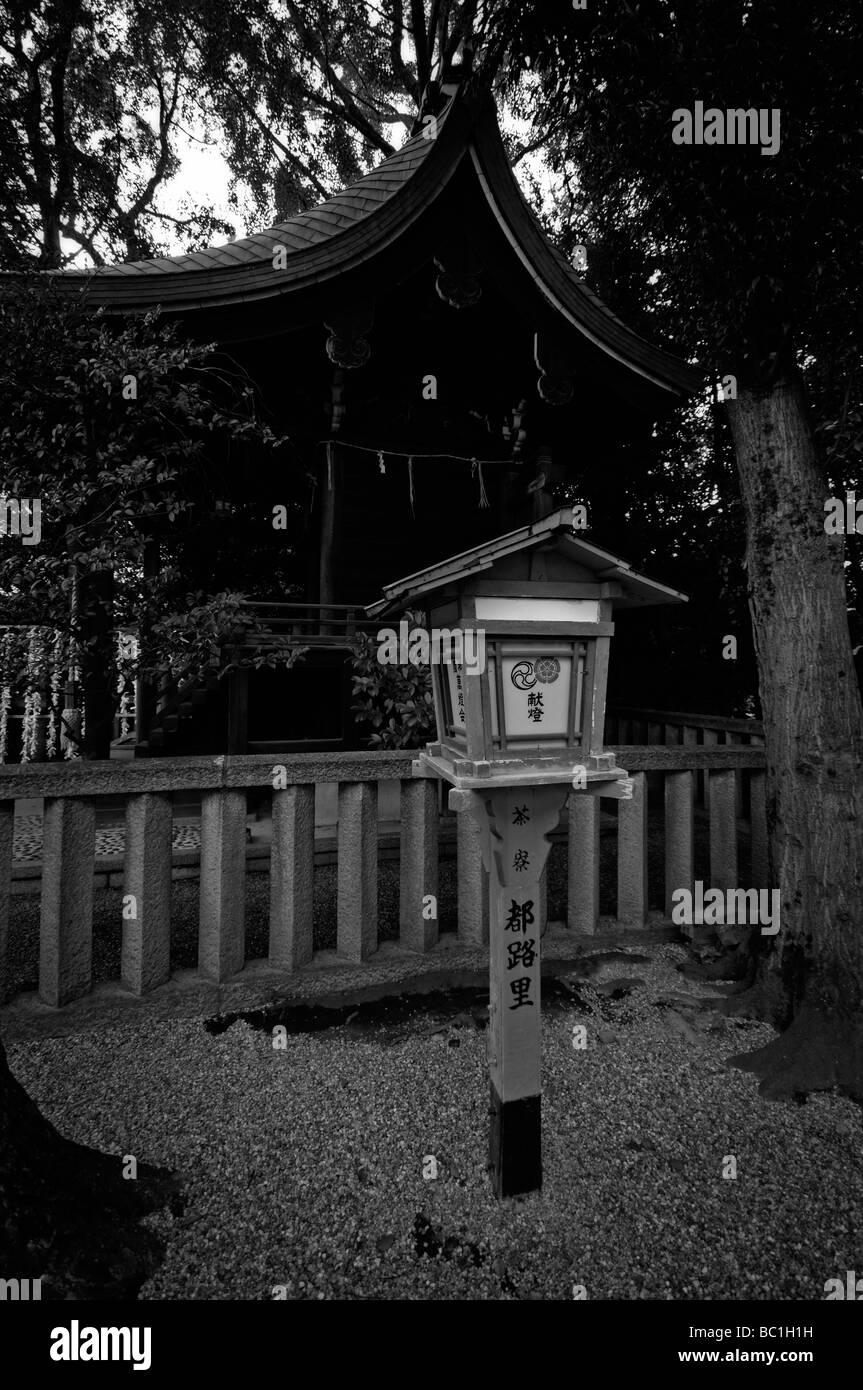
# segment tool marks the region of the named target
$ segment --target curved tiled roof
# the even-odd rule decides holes
[[[540,293],[561,319],[617,361],[659,385],[685,396],[703,388],[704,373],[643,339],[625,324],[579,276],[559,250],[551,243],[532,212],[512,172],[496,123],[479,122],[469,152],[488,204],[515,253],[533,279]]]
[[[298,290],[327,291],[330,301],[353,271],[365,277],[375,263],[368,285],[389,277],[391,248],[435,202],[465,160],[498,227],[564,334],[577,334],[623,368],[664,391],[687,396],[704,385],[701,373],[638,336],[607,308],[545,236],[519,188],[505,152],[492,99],[460,87],[437,116],[434,139],[419,132],[369,174],[326,202],[253,236],[194,253],[102,267],[51,272],[62,284],[86,284],[89,301],[117,314],[129,314],[160,306],[165,312],[178,313],[277,300]],[[273,250],[278,246],[286,248],[285,267],[273,267]]]
[[[430,152],[433,141],[417,134],[372,171],[324,203],[252,236],[197,252],[104,266],[93,269],[69,268],[53,273],[65,276],[77,275],[95,278],[151,276],[227,268],[264,262],[271,266],[274,247],[284,246],[288,254],[299,253],[328,240],[366,218],[388,200],[408,181]]]
[[[362,179],[326,202],[254,236],[194,253],[101,267],[50,272],[60,284],[86,286],[89,302],[117,314],[140,312],[158,306],[166,312],[181,313],[280,298],[293,290],[316,289],[357,267],[363,267],[387,248],[431,205],[465,155],[471,121],[470,112],[454,96],[437,118],[437,138],[427,140],[421,132]],[[281,245],[287,251],[284,268],[273,266],[273,249]]]

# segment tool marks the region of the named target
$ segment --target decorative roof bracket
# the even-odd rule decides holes
[[[435,286],[439,298],[452,307],[458,309],[472,306],[479,301],[482,291],[478,278],[481,267],[479,260],[466,243],[453,241],[443,246],[434,257],[434,264],[437,271]]]
[[[574,396],[573,378],[575,374],[575,366],[571,357],[546,331],[536,331],[534,345],[534,359],[540,373],[537,383],[537,389],[541,399],[549,405],[559,406],[569,404]]]
[[[330,360],[339,367],[351,369],[363,366],[371,357],[371,348],[367,336],[373,327],[374,303],[367,303],[340,310],[329,315],[324,323],[329,335],[326,341],[326,351]]]

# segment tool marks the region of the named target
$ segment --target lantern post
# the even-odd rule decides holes
[[[490,1103],[490,1168],[494,1192],[500,1199],[539,1189],[542,1178],[541,1148],[540,885],[552,834],[570,794],[630,799],[633,783],[602,744],[613,608],[684,601],[686,596],[635,573],[626,562],[584,541],[574,530],[571,508],[561,511],[385,587],[385,599],[367,609],[374,618],[424,603],[430,617],[429,645],[438,740],[420,753],[412,768],[414,776],[440,778],[450,783],[449,808],[479,816],[484,867],[489,877],[490,1012],[489,1041]]]

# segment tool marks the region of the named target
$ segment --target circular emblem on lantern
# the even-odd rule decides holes
[[[533,667],[536,680],[542,683],[552,683],[557,680],[560,674],[560,661],[554,657],[540,657],[535,660]]]
[[[518,662],[514,665],[511,674],[511,682],[519,690],[530,690],[536,682],[533,663],[526,659]]]

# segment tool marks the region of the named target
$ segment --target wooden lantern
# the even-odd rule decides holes
[[[549,838],[570,793],[630,798],[633,784],[602,745],[613,608],[686,600],[684,595],[633,572],[626,562],[578,538],[567,508],[384,588],[385,599],[367,610],[375,618],[422,604],[428,612],[430,648],[442,658],[432,668],[438,738],[413,763],[413,775],[440,777],[451,783],[450,808],[477,815],[483,830],[483,863],[489,875],[491,1136],[490,1161],[494,1189],[499,1198],[536,1190],[541,1184],[540,963],[540,880],[549,849]]]

